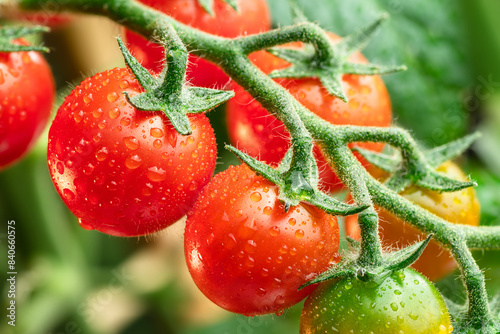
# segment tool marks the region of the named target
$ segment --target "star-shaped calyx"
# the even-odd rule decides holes
[[[42,26],[24,27],[18,27],[9,26],[5,27],[0,27],[0,52],[11,52],[30,51],[49,52],[49,49],[47,47],[34,45],[22,45],[13,43],[14,40],[30,35],[42,32],[48,32],[50,29],[47,27]]]
[[[387,19],[388,15],[382,15],[381,17],[369,25],[355,33],[344,38],[336,44],[329,43],[331,48],[328,53],[330,56],[323,55],[311,45],[307,45],[302,49],[294,49],[277,47],[266,50],[270,53],[291,63],[291,66],[284,69],[272,71],[269,75],[272,78],[304,78],[313,77],[318,78],[330,94],[339,98],[347,103],[347,98],[342,88],[342,78],[344,74],[371,75],[378,75],[391,73],[406,70],[406,66],[388,66],[382,65],[353,63],[349,61],[351,55],[363,49],[368,43],[383,21]]]
[[[125,92],[127,99],[131,105],[140,110],[149,111],[162,110],[169,119],[174,127],[180,134],[189,135],[192,131],[187,115],[206,112],[225,102],[234,96],[234,91],[228,91],[189,86],[185,81],[188,52],[184,45],[171,25],[161,33],[160,41],[164,44],[167,64],[162,72],[157,78],[147,70],[133,57],[118,37],[118,43],[126,62],[145,92],[131,97]]]
[[[423,155],[423,161],[411,161],[412,167],[409,167],[409,162],[402,159],[401,154],[389,155],[375,152],[357,147],[352,149],[358,152],[371,164],[392,175],[383,183],[388,187],[396,192],[400,192],[407,188],[410,184],[415,184],[423,188],[441,192],[451,192],[477,185],[475,181],[471,181],[465,182],[452,179],[443,174],[436,171],[436,168],[446,161],[450,160],[462,154],[481,134],[475,133],[426,151]]]

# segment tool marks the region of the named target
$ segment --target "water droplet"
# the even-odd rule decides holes
[[[414,283],[415,285],[419,285],[419,281],[416,279],[415,278]]]
[[[75,195],[70,189],[66,188],[63,191],[63,195],[68,201],[72,201],[75,197]]]
[[[269,228],[269,234],[272,236],[278,236],[280,233],[280,228],[277,226],[273,226]]]
[[[120,88],[123,89],[127,89],[129,86],[129,82],[126,80],[121,80],[119,84]]]
[[[83,168],[83,170],[84,174],[89,175],[92,173],[95,167],[90,163],[86,165]]]
[[[100,133],[96,133],[93,137],[93,139],[95,143],[99,143],[102,139],[102,134]]]
[[[57,171],[59,174],[63,174],[64,172],[64,167],[63,163],[59,161],[58,163],[57,161],[56,167]]]
[[[348,281],[344,286],[345,290],[349,290],[353,288],[353,285],[351,281]]]
[[[273,210],[272,209],[271,207],[267,206],[265,208],[264,206],[263,213],[266,215],[271,215]]]
[[[119,96],[116,92],[112,92],[107,95],[107,100],[110,102],[116,102],[114,101],[118,100]]]
[[[81,227],[86,230],[94,230],[94,228],[90,225],[84,222],[83,221],[81,218],[78,218],[78,222],[80,226]]]
[[[409,313],[409,315],[410,319],[415,320],[417,320],[419,316],[412,311]]]
[[[150,168],[149,168],[147,172],[147,176],[151,181],[156,182],[160,182],[165,180],[167,176],[166,171],[163,169],[155,166]]]
[[[390,306],[393,311],[397,311],[398,309],[398,305],[394,302],[393,301],[390,305]]]
[[[120,111],[119,109],[115,107],[116,108],[111,109],[109,112],[109,116],[111,119],[115,119],[119,117],[120,115]]]
[[[302,229],[298,229],[295,233],[295,237],[298,239],[299,239],[303,238],[305,233],[304,232]]]
[[[103,147],[97,151],[95,156],[97,160],[101,162],[107,159],[109,152],[108,154],[108,149],[105,147]]]
[[[87,104],[93,101],[93,96],[90,92],[90,94],[84,96],[83,99],[84,103]]]
[[[288,221],[288,223],[292,226],[294,226],[296,224],[296,220],[294,218],[290,218]]]
[[[399,295],[403,294],[402,293],[401,291],[396,289],[395,291],[394,289],[394,294]]]
[[[125,137],[123,140],[125,144],[126,147],[131,150],[136,150],[139,148],[140,144],[138,140],[134,137],[132,136],[128,136],[130,137]]]
[[[275,303],[278,305],[283,305],[285,303],[285,299],[282,295],[278,295],[275,300]]]
[[[262,199],[262,195],[258,192],[253,192],[250,196],[251,200],[254,202],[258,202]]]
[[[128,156],[126,159],[125,164],[127,168],[132,170],[135,169],[139,168],[142,164],[142,159],[137,155],[131,155],[133,156]]]
[[[162,129],[158,128],[151,128],[150,131],[150,135],[153,137],[158,138],[162,138],[164,134]]]
[[[402,315],[398,315],[397,318],[397,322],[401,324],[404,323],[404,317]]]
[[[261,297],[265,296],[267,292],[266,290],[262,288],[258,288],[256,292],[256,296],[257,295]]]

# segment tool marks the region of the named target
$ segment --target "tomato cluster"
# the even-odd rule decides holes
[[[53,183],[65,204],[78,218],[81,226],[111,235],[127,237],[147,235],[162,230],[187,214],[184,243],[187,265],[195,283],[207,297],[222,308],[249,316],[281,312],[308,296],[301,318],[300,333],[383,333],[415,332],[428,333],[451,333],[450,319],[442,298],[432,284],[420,274],[410,269],[387,272],[375,279],[361,280],[351,275],[300,289],[306,283],[339,262],[339,227],[336,218],[305,202],[288,209],[280,200],[278,186],[243,165],[233,167],[213,177],[217,156],[214,132],[205,114],[188,114],[192,133],[186,136],[179,134],[163,111],[142,111],[133,106],[130,99],[145,91],[130,69],[114,68],[88,78],[75,88],[60,107],[49,131],[48,164]],[[19,158],[34,143],[48,118],[54,95],[54,85],[48,66],[36,52],[0,53],[0,168]],[[343,75],[341,84],[349,103],[330,95],[317,78],[293,79],[277,79],[298,101],[319,117],[333,124],[387,127],[392,123],[391,101],[384,84],[379,76]],[[230,83],[237,96],[227,104],[227,119],[231,142],[250,155],[275,166],[282,160],[290,145],[289,135],[281,122],[271,115],[247,92],[235,83]],[[238,1],[238,13],[222,0],[214,0],[214,17],[206,12],[196,0],[142,0],[145,4],[163,12],[186,24],[212,34],[228,37],[257,33],[271,28],[266,1]],[[440,194],[412,186],[401,195],[451,222],[477,225],[479,206],[473,190]],[[165,57],[163,48],[132,32],[126,31],[130,49],[146,68],[157,75],[163,67]],[[385,245],[407,246],[423,236],[379,208],[380,224]],[[414,267],[432,279],[439,279],[455,266],[449,254],[432,242]],[[199,58],[191,57],[188,81],[197,86],[209,87],[225,85],[229,79],[216,65]],[[338,190],[343,186],[317,144],[314,149],[319,169],[322,190],[329,192]],[[290,66],[288,62],[263,51],[250,54],[250,60],[266,74]],[[456,179],[465,179],[463,173],[454,164],[448,163],[437,169]],[[354,217],[346,218],[346,234],[359,239],[359,228]],[[383,146],[373,143],[354,143],[369,150],[380,151]],[[357,52],[350,60],[357,63],[368,62]],[[299,51],[305,47],[300,43],[285,46]],[[333,45],[341,39],[337,35],[328,34]],[[369,164],[358,156],[365,167]]]

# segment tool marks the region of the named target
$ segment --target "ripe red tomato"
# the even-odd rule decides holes
[[[383,82],[379,76],[344,75],[342,82],[344,91],[349,99],[348,104],[329,94],[318,79],[314,78],[298,79],[281,79],[275,80],[288,89],[291,94],[302,104],[317,115],[333,124],[386,127],[391,125],[392,112],[390,98]],[[232,144],[250,155],[272,164],[276,164],[281,161],[290,145],[289,135],[281,122],[271,115],[251,96],[235,83],[231,83],[236,97],[229,101],[227,109],[227,117],[229,133]],[[337,190],[342,187],[342,183],[329,166],[322,154],[320,149],[317,145],[314,150],[320,173],[320,179],[322,188],[327,191]],[[276,69],[282,69],[288,67],[289,63],[266,52],[251,53],[250,58],[254,64],[267,74]],[[375,143],[360,143],[355,145],[365,148],[378,151],[382,150],[382,145]],[[362,63],[367,61],[360,53],[355,53],[350,61]],[[302,43],[294,43],[287,47],[302,48]],[[339,41],[336,35],[330,34],[331,41]],[[360,160],[367,164],[358,154]]]
[[[55,97],[55,86],[53,77],[49,66],[40,53],[32,51],[28,52],[16,52],[6,53],[0,52],[0,169],[4,168],[22,157],[34,144],[47,124]],[[19,44],[27,45],[25,41],[19,40]]]
[[[275,312],[279,314],[284,309],[291,306],[307,296],[314,289],[313,285],[297,292],[300,286],[341,259],[338,253],[339,243],[339,232],[336,218],[315,207],[302,203],[285,213],[284,206],[278,199],[278,187],[262,177],[258,176],[245,165],[231,168],[215,176],[202,191],[188,216],[185,234],[185,251],[188,267],[195,283],[208,298],[221,307],[230,311],[250,316]]]
[[[444,334],[452,333],[453,328],[450,321],[450,317],[443,298],[432,284],[425,277],[411,269],[404,269],[399,271],[395,271],[386,277],[366,282],[351,276],[321,283],[305,302],[300,321],[300,334],[348,333],[383,333],[390,334],[411,333]]]
[[[454,192],[446,192],[440,193],[415,186],[411,186],[400,194],[405,198],[452,223],[477,226],[480,219],[480,205],[473,187]],[[385,210],[381,208],[377,208],[379,215],[379,228],[383,246],[403,248],[424,239],[425,235]],[[412,267],[426,276],[432,281],[436,281],[447,275],[457,267],[456,263],[450,253],[435,242],[431,240],[421,256],[412,266]],[[447,161],[436,170],[452,178],[463,181],[469,180],[461,169],[455,164]],[[355,239],[360,239],[360,231],[357,222],[357,215],[346,217],[346,234]]]
[[[126,69],[115,68],[96,75],[83,81],[64,101],[49,131],[48,162],[51,175],[57,190],[68,207],[79,218],[81,226],[117,236],[135,236],[153,233],[170,225],[180,218],[189,210],[201,188],[207,183],[214,171],[216,160],[216,144],[213,131],[205,114],[189,115],[193,133],[187,137],[177,133],[163,112],[146,112],[137,110],[126,101],[123,91],[133,96],[143,91],[133,75]]]
[[[214,17],[207,13],[200,4],[198,0],[141,0],[141,2],[171,16],[181,22],[206,32],[223,37],[232,38],[247,34],[254,34],[269,30],[271,26],[270,14],[266,0],[236,0],[240,10],[237,12],[227,4],[220,0],[214,0]],[[143,66],[155,72],[161,71],[165,60],[163,47],[148,41],[141,36],[130,31],[126,31],[126,40],[130,43],[129,47],[134,56],[141,61]],[[195,86],[207,87],[222,86],[229,82],[229,77],[213,63],[191,55],[189,59],[188,77]]]

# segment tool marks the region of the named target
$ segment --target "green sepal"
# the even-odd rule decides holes
[[[423,177],[415,181],[415,184],[423,188],[424,188],[440,192],[452,192],[461,190],[470,187],[474,187],[478,184],[474,181],[469,181],[465,182],[452,179],[441,173],[437,172],[433,170],[429,170],[427,174]]]
[[[439,167],[443,163],[449,160],[451,160],[460,155],[464,152],[472,145],[474,141],[481,137],[481,133],[477,132],[471,134],[430,150],[425,153],[428,162],[431,167]]]
[[[410,266],[412,264],[419,258],[425,249],[432,238],[433,234],[429,234],[426,239],[404,248],[395,252],[388,253],[385,258],[385,262],[386,264],[385,269],[393,271],[400,270]]]
[[[345,256],[341,261],[333,266],[327,270],[323,272],[313,279],[305,283],[299,287],[299,290],[311,285],[316,284],[337,278],[342,277],[355,275],[357,272],[354,261],[349,259],[350,260],[344,260]]]
[[[290,191],[287,186],[288,170],[284,172],[280,168],[275,169],[264,163],[244,153],[231,145],[226,145],[226,149],[235,154],[241,161],[245,163],[253,170],[278,186],[280,190],[279,199],[284,202],[286,208],[292,207],[297,205],[302,201],[309,203],[322,209],[326,212],[331,214],[344,216],[358,213],[369,207],[369,205],[354,206],[340,201],[323,193],[315,187],[311,187],[311,191],[305,192],[298,192]],[[309,182],[305,182],[310,186]]]
[[[43,26],[21,27],[16,27],[9,26],[5,27],[0,27],[0,52],[16,52],[27,51],[50,52],[49,48],[43,46],[31,45],[26,46],[13,44],[12,42],[17,39],[23,37],[34,34],[42,32],[48,32],[51,30],[47,27]]]
[[[379,153],[359,147],[353,147],[352,150],[359,153],[372,165],[382,170],[390,173],[394,173],[400,168],[401,164],[401,159],[400,155],[388,155],[383,153]]]
[[[177,132],[183,135],[188,135],[192,133],[191,125],[189,121],[188,114],[194,114],[209,111],[233,97],[234,91],[226,91],[197,87],[191,87],[186,85],[184,81],[185,71],[185,64],[176,67],[179,73],[171,73],[175,69],[168,68],[174,64],[169,63],[159,77],[155,77],[136,60],[130,53],[119,37],[118,43],[126,63],[137,79],[140,85],[144,88],[145,92],[134,96],[130,96],[126,93],[124,93],[129,103],[139,110],[148,111],[163,111],[170,121]],[[187,52],[182,46],[166,52],[168,57],[172,57],[171,61],[186,61],[187,57]],[[171,39],[175,43],[181,43],[177,39],[175,34],[172,30],[167,32],[172,34]],[[176,74],[175,78],[168,74]]]
[[[309,22],[309,20],[304,13],[300,8],[295,0],[291,0],[290,2],[290,6],[292,14],[292,19],[295,24],[303,23],[305,22]]]
[[[353,238],[346,236],[346,240],[348,244],[349,247],[354,251],[359,251],[361,247],[361,242]]]
[[[214,6],[214,0],[198,0],[199,3],[208,14],[213,17],[215,14],[213,10]],[[236,1],[237,0],[221,0],[230,6],[237,12],[239,11],[238,5]]]
[[[342,88],[342,78],[344,74],[369,75],[379,75],[392,73],[407,70],[406,66],[390,66],[371,64],[365,64],[351,63],[348,59],[355,52],[359,51],[364,48],[383,22],[388,16],[384,14],[368,26],[355,33],[344,38],[338,43],[331,46],[334,54],[333,59],[320,60],[314,49],[309,45],[300,50],[283,48],[272,48],[267,51],[276,56],[285,60],[292,64],[288,68],[273,71],[268,75],[272,78],[302,78],[313,77],[318,78],[329,93],[347,102],[347,98]]]

